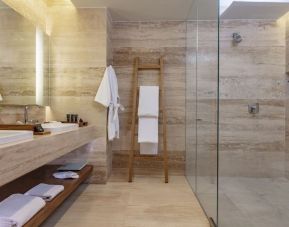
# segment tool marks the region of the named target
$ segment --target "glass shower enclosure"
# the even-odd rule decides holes
[[[187,22],[187,63],[186,94],[186,174],[188,181],[196,195],[213,226],[226,227],[282,227],[289,226],[289,210],[288,137],[289,133],[288,120],[289,107],[288,103],[289,41],[289,1],[284,0],[276,1],[269,1],[197,0],[192,8],[192,15],[197,15]]]
[[[217,203],[218,191],[217,179],[218,147],[218,58],[218,1],[212,0],[201,0],[195,2],[192,8],[192,15],[197,15],[193,19],[187,22],[187,59],[186,104],[186,119],[187,123],[186,132],[186,171],[187,179],[211,221],[217,223],[218,215]]]

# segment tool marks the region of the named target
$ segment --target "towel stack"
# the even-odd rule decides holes
[[[33,196],[42,198],[42,199],[46,201],[50,201],[52,200],[60,193],[64,190],[64,186],[62,185],[51,185],[42,183],[38,185],[26,192],[25,195]]]
[[[19,194],[13,194],[0,203],[0,226],[3,227],[21,227],[27,222],[39,211],[45,206],[45,201],[41,198],[27,195]]]
[[[138,134],[138,141],[140,144],[140,154],[147,155],[156,155],[158,152],[158,128],[159,106],[159,86],[140,86],[139,99],[138,115],[139,119]]]
[[[14,194],[10,196],[1,202],[0,203],[0,227],[20,227],[24,225],[36,214],[44,207],[46,203],[45,201],[50,201],[54,198],[60,193],[64,190],[64,186],[60,185],[50,185],[41,183],[28,191],[24,194]]]

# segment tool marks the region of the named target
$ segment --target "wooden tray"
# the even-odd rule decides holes
[[[52,133],[49,131],[45,131],[43,132],[34,132],[34,135],[48,135]]]

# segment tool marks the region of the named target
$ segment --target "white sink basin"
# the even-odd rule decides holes
[[[33,131],[15,130],[0,130],[0,145],[3,144],[5,144],[13,142],[17,142],[19,141],[33,139]]]
[[[68,131],[74,130],[78,128],[79,126],[78,124],[70,123],[66,123],[57,122],[53,123],[46,123],[42,124],[42,126],[45,132],[46,131],[50,131],[52,133],[56,133]]]

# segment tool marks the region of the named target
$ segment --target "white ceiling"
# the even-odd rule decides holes
[[[109,8],[111,15],[113,20],[118,21],[138,21],[161,20],[187,20],[192,10],[193,5],[196,0],[71,0],[74,5],[79,8],[84,7],[105,7]]]
[[[271,1],[273,2],[251,2],[235,1],[222,13],[221,18],[222,19],[278,19],[289,11],[289,3],[287,2],[275,2]]]

